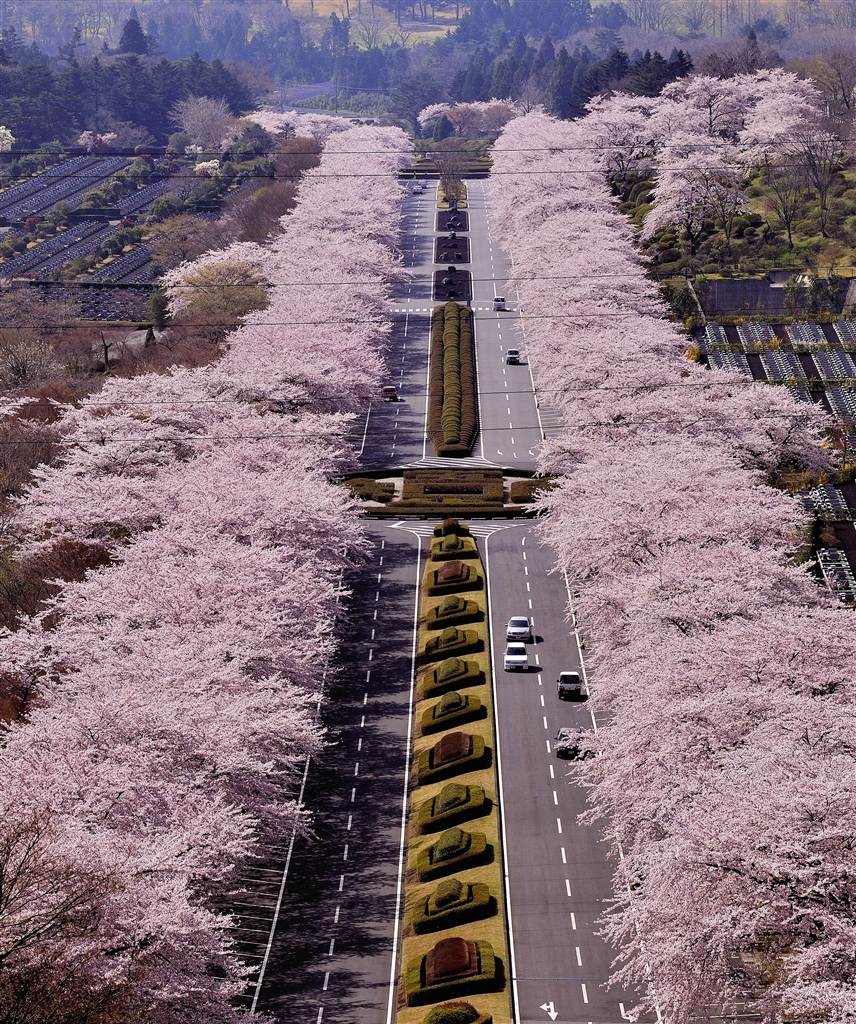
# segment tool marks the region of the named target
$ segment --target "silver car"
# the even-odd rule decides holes
[[[524,641],[532,639],[532,631],[530,622],[528,618],[524,616],[512,616],[507,625],[506,630],[506,639],[509,641]]]

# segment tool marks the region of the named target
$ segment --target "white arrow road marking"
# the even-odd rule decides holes
[[[558,1012],[554,1008],[554,1004],[552,1001],[544,1004],[541,1004],[540,1008],[545,1011],[551,1020],[555,1021],[558,1016]]]
[[[622,1019],[633,1022],[636,1018],[626,1013],[625,1008],[623,1002],[619,1002],[620,1016],[621,1014]]]

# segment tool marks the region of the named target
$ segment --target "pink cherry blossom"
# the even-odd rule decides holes
[[[845,1019],[853,1004],[852,925],[856,775],[852,753],[856,722],[853,668],[856,658],[851,617],[807,571],[811,527],[799,502],[769,484],[794,467],[815,472],[830,466],[824,414],[791,398],[787,391],[706,369],[686,359],[687,339],[674,328],[640,264],[631,228],[616,211],[601,174],[592,171],[587,148],[613,114],[608,101],[592,105],[592,122],[558,122],[537,113],[509,122],[495,148],[491,194],[495,231],[514,261],[514,283],[525,311],[522,334],[543,402],[561,410],[566,431],[542,445],[542,468],[558,474],[557,487],[544,498],[544,534],[579,598],[574,612],[587,643],[598,754],[575,772],[590,789],[589,820],[598,820],[616,857],[615,905],[605,924],[618,949],[617,977],[643,992],[640,1010],[658,1006],[667,1020],[686,1024],[760,991],[759,1009],[769,1022],[817,1006],[832,1019]],[[740,135],[767,79],[727,83],[686,81],[667,88],[670,117],[682,103],[691,113],[653,136],[658,156],[683,145],[683,161],[694,153],[680,129],[715,154],[739,155]],[[641,105],[638,135],[627,118],[621,138],[643,140],[656,115]],[[634,109],[630,102],[613,107],[616,120]]]

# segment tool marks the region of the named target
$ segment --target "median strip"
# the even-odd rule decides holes
[[[401,961],[397,997],[397,1024],[507,1024],[511,1018],[506,972],[508,961],[495,758],[495,736],[484,568],[467,527],[449,519],[436,528],[421,587],[417,634],[417,683],[407,836],[407,855]]]

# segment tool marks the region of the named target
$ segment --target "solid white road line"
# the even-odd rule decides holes
[[[290,867],[296,835],[296,827],[293,827],[289,842],[285,864],[281,880],[272,922],[265,950],[260,967],[252,1002],[250,1012],[255,1013],[259,998],[262,985],[269,960],[279,916],[281,911],[285,888]],[[310,763],[310,758],[306,757],[303,774],[297,802],[298,809],[302,807]]]
[[[505,821],[501,754],[499,728],[495,709],[494,720],[494,735],[497,781],[497,793],[499,800],[499,820],[503,861],[503,882],[505,894],[511,985],[512,1021],[520,1020],[516,963],[509,874],[507,845],[505,839],[507,828]],[[490,581],[489,544],[490,535],[485,540],[485,575],[488,637],[490,641],[489,650],[489,659],[492,666],[497,666],[497,661],[493,631],[490,627],[491,590]],[[496,671],[491,671],[494,710],[498,705],[498,698],[496,680]],[[551,747],[547,740],[548,753]]]
[[[417,532],[409,530],[417,539],[417,557],[413,623],[412,627],[413,633],[411,660],[411,677],[408,708],[408,722],[403,775],[402,808],[400,823],[400,840],[398,873],[396,894],[387,1015],[387,1024],[392,1024],[396,1008],[395,996],[397,989],[396,980],[399,950],[401,917],[407,836],[407,822],[414,705],[414,692],[416,676],[417,636],[419,616],[419,598],[421,578],[422,540]]]

